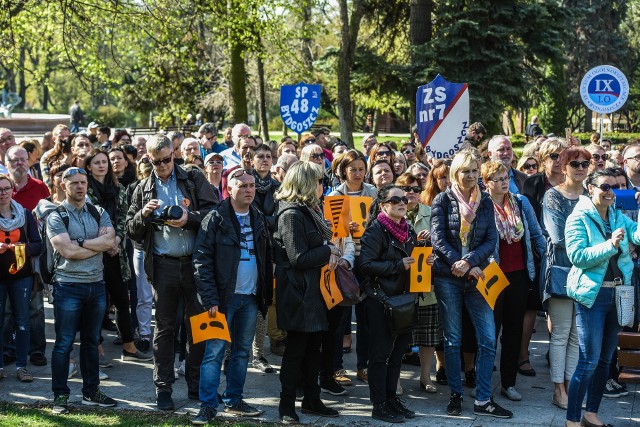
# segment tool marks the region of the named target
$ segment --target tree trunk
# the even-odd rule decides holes
[[[230,45],[230,89],[232,104],[232,123],[247,123],[248,119],[248,111],[246,95],[246,82],[245,77],[246,73],[243,55],[244,47],[237,42]]]
[[[372,129],[372,133],[377,136],[379,131],[379,120],[380,114],[378,109],[375,109],[373,113]]]
[[[431,15],[433,8],[433,0],[410,0],[410,27],[409,31],[411,48],[410,53],[411,68],[417,72],[424,64],[421,56],[415,52],[415,48],[423,45],[431,41],[432,37],[432,24]],[[407,96],[410,102],[410,126],[416,123],[416,107],[415,92],[420,82],[415,82],[409,86]]]
[[[18,74],[18,95],[20,96],[21,100],[17,105],[18,108],[24,108],[26,96],[26,85],[24,68],[25,64],[26,50],[26,46],[23,44],[20,49],[19,59]]]
[[[259,108],[259,114],[260,122],[264,137],[265,142],[269,140],[268,121],[267,117],[266,104],[266,96],[264,76],[264,64],[261,56],[258,53],[257,62],[258,85],[259,87],[259,100],[258,104]]]
[[[302,29],[301,50],[302,57],[305,69],[310,73],[313,71],[313,63],[312,40],[309,36],[309,31]],[[312,7],[314,2],[311,0],[305,0],[302,9],[302,23],[308,23],[312,22],[312,11],[313,13]]]

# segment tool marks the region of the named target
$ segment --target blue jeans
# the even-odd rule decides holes
[[[252,350],[252,345],[255,332],[258,309],[255,295],[247,295],[235,294],[229,303],[225,314],[229,328],[231,339],[231,355],[228,363],[226,379],[226,389],[222,396],[225,406],[233,406],[243,399],[243,390],[245,382],[249,357]],[[203,406],[217,408],[219,403],[217,393],[220,382],[221,368],[225,353],[226,341],[218,339],[207,340],[204,356],[200,368],[199,396]]]
[[[11,280],[4,280],[0,285],[0,331],[3,330],[6,301],[8,295],[11,303],[13,316],[15,321],[16,368],[26,367],[30,343],[30,324],[29,309],[33,278],[30,276],[21,279]],[[0,349],[3,348],[3,334],[0,332]],[[0,360],[0,369],[4,363]]]
[[[613,353],[617,345],[617,335],[621,328],[618,323],[615,302],[615,288],[601,288],[592,307],[588,308],[580,303],[575,302],[576,312],[576,322],[579,344],[579,357],[577,366],[569,384],[568,399],[567,420],[579,422],[581,418],[581,406],[586,394],[586,411],[597,414],[609,374],[609,368]]]
[[[103,316],[106,309],[106,293],[104,280],[99,282],[85,283],[53,282],[54,312],[56,339],[52,353],[51,363],[52,373],[52,389],[55,396],[63,394],[70,395],[70,390],[67,384],[69,361],[70,354],[77,331],[81,331],[80,360],[80,367],[83,380],[83,386],[82,391],[84,396],[93,396],[97,390],[99,383],[99,365],[98,344]]]
[[[452,277],[434,277],[435,292],[440,306],[443,321],[446,370],[449,384],[452,392],[462,394],[460,347],[462,338],[462,307],[464,302],[474,327],[476,334],[478,349],[476,361],[476,400],[481,401],[491,400],[491,380],[495,355],[495,346],[496,342],[494,318],[494,314],[491,308],[476,288],[475,283]]]

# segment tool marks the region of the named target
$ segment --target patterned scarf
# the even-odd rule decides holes
[[[468,203],[466,201],[459,188],[456,183],[452,183],[451,190],[454,196],[458,202],[460,215],[460,237],[463,247],[468,246],[468,237],[471,226],[476,217],[476,212],[479,206],[481,198],[481,194],[477,183],[473,189]]]
[[[311,214],[313,219],[321,234],[327,242],[331,241],[333,235],[331,227],[327,222],[323,216],[321,211],[315,208],[307,207]]]
[[[273,184],[273,180],[270,173],[264,178],[261,178],[259,174],[257,173],[255,169],[252,169],[251,172],[255,179],[256,191],[257,192],[262,194],[268,192],[271,188]]]
[[[524,226],[518,209],[516,205],[515,199],[511,193],[507,193],[504,198],[503,205],[502,207],[494,202],[494,212],[496,227],[501,239],[506,240],[508,244],[520,241],[524,233]]]
[[[17,229],[21,228],[25,223],[25,209],[19,203],[12,199],[10,203],[12,215],[12,218],[5,218],[0,215],[0,230],[6,232],[10,232]]]
[[[394,221],[382,211],[377,216],[378,222],[386,229],[391,233],[393,237],[400,241],[403,244],[408,240],[409,236],[409,229],[408,224],[405,218],[401,219],[400,224]]]

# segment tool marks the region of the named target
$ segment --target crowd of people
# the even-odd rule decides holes
[[[281,141],[264,141],[242,123],[226,130],[220,143],[216,126],[205,122],[192,137],[176,132],[134,138],[125,130],[113,131],[92,121],[86,132],[58,124],[43,140],[27,139],[18,144],[10,129],[0,129],[0,229],[6,236],[0,243],[0,345],[3,349],[0,380],[14,362],[18,381],[34,381],[26,365],[46,366],[44,298],[53,303],[56,339],[51,353],[53,413],[68,413],[70,390],[66,380],[82,372],[82,403],[106,407],[118,405],[98,387],[112,363],[104,357],[102,329],[117,332],[116,344],[122,346],[122,359],[152,363],[158,409],[174,410],[173,385],[180,374],[186,378],[189,398],[202,402],[192,424],[203,425],[213,421],[221,403],[226,413],[256,417],[263,412],[243,400],[248,366],[267,373],[275,371],[264,354],[268,336],[271,354],[281,357],[279,417],[282,423],[297,423],[296,399],[303,412],[325,417],[340,417],[339,411],[322,403],[321,393],[344,396],[352,383],[342,357],[352,349],[352,316],[356,325],[356,379],[369,385],[373,419],[397,423],[417,416],[404,399],[400,377],[403,362],[412,359],[420,365],[420,390],[432,394],[448,384],[451,395],[445,412],[453,417],[463,414],[464,385],[469,389],[475,414],[507,419],[514,414],[494,401],[490,390],[493,371],[499,371],[502,395],[512,402],[524,399],[517,387],[517,375],[537,376],[529,360],[529,345],[537,315],[545,314],[550,338],[548,359],[554,391],[549,401],[568,412],[566,426],[601,426],[598,409],[603,397],[616,398],[629,393],[618,380],[616,345],[620,324],[615,302],[615,287],[640,284],[638,211],[615,209],[615,189],[640,189],[640,140],[616,148],[595,134],[585,147],[576,138],[534,135],[518,159],[508,136],[488,137],[481,123],[471,124],[464,147],[449,160],[430,159],[415,135],[405,142],[379,142],[373,133],[362,138],[362,151],[351,149],[323,127],[296,140],[286,135]],[[414,247],[432,246],[432,254],[423,261],[432,267],[432,291],[410,295],[416,319],[409,329],[392,330],[386,305],[389,298],[410,294],[410,271],[418,261],[411,256]],[[365,225],[351,220],[347,237],[336,238],[322,208],[325,196],[365,196],[372,200]],[[327,307],[319,286],[322,268],[350,270],[359,284],[362,299],[356,305]],[[206,311],[212,320],[224,313],[232,341],[213,339],[194,344],[189,318]],[[476,286],[490,262],[496,262],[510,283],[491,307]],[[495,359],[498,340],[501,345],[499,364]],[[225,389],[219,390],[223,371],[226,376]],[[73,351],[79,330],[80,352]],[[116,322],[109,320],[114,306]]]

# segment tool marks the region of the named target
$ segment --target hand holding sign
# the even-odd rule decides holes
[[[225,315],[219,312],[216,312],[215,317],[210,317],[208,310],[202,313],[191,317],[190,320],[192,336],[194,344],[207,340],[214,339],[220,339],[231,342],[230,335]]]
[[[483,271],[486,279],[479,278],[478,283],[476,287],[481,294],[493,310],[497,299],[502,291],[509,285],[509,282],[497,263],[493,260]]]
[[[320,282],[320,287],[321,293],[327,306],[329,310],[342,301],[343,299],[342,293],[340,291],[337,284],[335,274],[335,269],[330,271],[327,265],[321,269]]]
[[[410,267],[410,292],[431,292],[431,266],[427,262],[428,257],[432,254],[432,247],[414,247],[411,256],[417,261]]]
[[[327,196],[324,200],[324,217],[331,222],[332,228],[333,238],[347,237],[350,233],[349,227],[350,209],[349,196]]]
[[[367,225],[367,221],[369,209],[372,203],[373,198],[366,196],[348,196],[349,198],[350,211],[351,215],[351,220],[359,225],[358,229],[352,233],[352,237],[358,238],[362,236]]]

